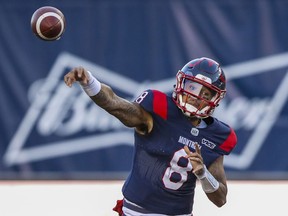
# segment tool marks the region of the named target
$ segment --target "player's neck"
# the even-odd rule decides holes
[[[201,119],[200,118],[192,117],[191,116],[190,121],[194,127],[196,127],[201,123]]]

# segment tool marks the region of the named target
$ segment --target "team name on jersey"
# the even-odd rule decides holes
[[[187,138],[180,136],[179,137],[178,142],[182,144],[192,148],[195,149],[195,144],[198,144],[198,142],[193,141]],[[200,144],[199,147],[201,148]]]

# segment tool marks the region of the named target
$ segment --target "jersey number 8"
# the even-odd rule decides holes
[[[175,190],[179,189],[187,180],[188,174],[192,169],[192,166],[188,159],[184,160],[187,162],[185,165],[180,165],[180,160],[184,158],[186,154],[184,149],[179,149],[181,150],[176,151],[171,161],[170,160],[170,165],[166,170],[162,179],[165,186],[167,188]]]

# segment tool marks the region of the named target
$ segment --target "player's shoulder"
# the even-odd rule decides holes
[[[215,117],[209,117],[206,119],[210,122],[207,124],[213,126],[215,130],[221,130],[225,131],[226,130],[230,130],[231,127],[226,123],[222,121]],[[204,120],[206,121],[205,118]]]
[[[219,142],[218,149],[224,154],[229,154],[235,147],[237,143],[237,136],[233,128],[227,124],[220,120],[214,117],[209,117],[211,122],[212,122],[209,126],[212,131],[213,129],[213,132],[215,140],[219,140]]]
[[[148,99],[148,98],[159,97],[167,97],[167,94],[159,90],[153,89],[147,89],[143,91],[140,93],[140,97],[142,94],[142,98],[144,95],[144,97]]]
[[[139,104],[142,105],[148,104],[151,103],[156,103],[158,102],[163,103],[168,100],[167,99],[168,95],[165,93],[161,91],[153,89],[149,89],[142,91],[134,101]]]
[[[170,96],[165,93],[161,91],[153,89],[146,89],[148,90],[144,90],[134,101],[137,103],[149,112],[156,114],[162,118],[167,120],[168,108],[170,101]]]

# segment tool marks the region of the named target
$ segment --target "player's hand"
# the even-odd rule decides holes
[[[89,80],[89,75],[86,70],[82,67],[77,67],[73,69],[64,76],[64,81],[67,86],[71,87],[73,83],[77,81],[81,83],[82,84],[87,84]]]
[[[191,152],[187,146],[184,147],[184,149],[187,155],[186,158],[190,159],[189,160],[192,165],[193,169],[193,173],[196,175],[202,175],[204,171],[204,166],[203,159],[201,155],[201,151],[198,144],[195,144],[195,152]]]

